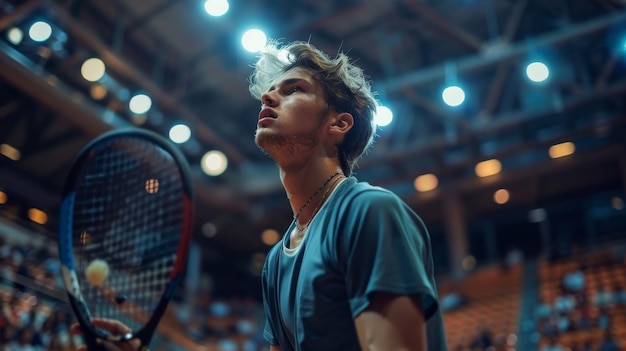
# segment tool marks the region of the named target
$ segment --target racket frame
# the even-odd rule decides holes
[[[132,128],[124,128],[108,132],[98,137],[86,145],[73,161],[64,186],[62,197],[58,235],[59,255],[62,266],[63,281],[66,288],[70,304],[82,331],[88,350],[99,351],[106,349],[97,339],[114,342],[135,339],[139,339],[141,345],[138,350],[146,350],[165,311],[178,285],[183,278],[189,251],[193,229],[194,205],[194,194],[193,183],[189,166],[182,152],[176,148],[161,136],[148,130]],[[168,277],[168,281],[159,301],[146,324],[137,331],[119,335],[113,335],[95,326],[91,321],[92,317],[88,307],[82,296],[75,267],[73,253],[73,214],[76,183],[86,163],[92,158],[96,148],[102,144],[121,137],[139,138],[154,144],[169,153],[180,171],[183,194],[183,219],[181,235],[174,265]]]

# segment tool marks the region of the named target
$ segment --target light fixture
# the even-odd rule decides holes
[[[91,82],[95,82],[99,80],[104,76],[105,72],[105,64],[101,59],[97,58],[90,58],[85,60],[81,66],[81,74],[85,80]]]
[[[573,154],[575,151],[575,146],[576,145],[571,142],[562,142],[564,143],[556,144],[554,145],[549,148],[549,156],[554,159],[564,157]]]
[[[29,36],[33,41],[38,42],[43,42],[49,39],[52,33],[52,27],[47,22],[43,21],[37,21],[30,26],[29,31]]]
[[[621,197],[617,196],[615,196],[611,198],[611,205],[613,209],[618,210],[622,210],[624,207],[624,202]]]
[[[504,204],[508,202],[510,198],[510,194],[508,190],[504,189],[498,189],[494,194],[494,201],[498,204]]]
[[[204,4],[204,8],[207,13],[212,16],[217,17],[221,16],[228,12],[229,8],[229,2],[226,0],[206,0]]]
[[[531,63],[527,65],[526,72],[527,76],[531,81],[536,82],[542,82],[546,80],[549,76],[549,70],[547,66],[541,62],[537,61]]]
[[[214,150],[208,152],[204,154],[201,160],[201,168],[206,175],[213,176],[217,176],[223,173],[226,169],[228,165],[228,161],[226,155],[222,152],[218,150]]]
[[[280,240],[280,236],[279,232],[273,229],[267,229],[262,232],[261,236],[262,242],[266,245],[271,246],[275,244]]]
[[[388,125],[392,122],[393,118],[393,112],[388,107],[384,106],[380,105],[382,106],[377,106],[376,113],[375,112],[374,120],[375,124],[382,127]]]
[[[48,218],[47,214],[43,211],[39,209],[35,208],[30,208],[28,211],[28,218],[34,222],[42,225],[46,223],[48,219]]]
[[[539,223],[544,221],[547,217],[547,213],[545,209],[541,208],[531,210],[528,214],[528,218],[531,223]]]
[[[502,166],[499,160],[495,159],[489,159],[491,160],[486,160],[478,163],[475,167],[475,172],[477,176],[482,177],[486,177],[497,174],[501,172]]]
[[[461,87],[457,86],[449,86],[443,90],[442,95],[443,100],[448,106],[455,107],[460,105],[464,102],[465,98],[465,92]]]
[[[130,99],[129,104],[129,108],[133,113],[138,114],[143,114],[149,111],[152,105],[152,101],[150,97],[144,94],[140,93],[135,95]]]
[[[217,226],[211,222],[207,222],[202,225],[202,226],[201,230],[204,236],[211,238],[216,236],[218,232]]]
[[[16,148],[8,144],[4,143],[0,145],[0,154],[1,154],[14,161],[18,161],[21,157],[21,152]]]
[[[105,98],[108,92],[108,90],[106,86],[102,84],[97,83],[90,86],[90,96],[95,100],[101,100]]]
[[[437,188],[438,184],[438,178],[433,174],[425,174],[415,178],[414,182],[414,186],[417,191],[422,192],[426,192],[434,189]]]
[[[170,128],[169,134],[169,138],[174,142],[179,144],[184,143],[190,139],[191,133],[191,129],[186,125],[181,123],[175,125]]]
[[[266,46],[267,42],[267,38],[264,32],[258,29],[253,29],[246,31],[242,37],[241,41],[242,45],[246,51],[251,52],[257,52],[261,50]]]
[[[6,37],[9,42],[14,45],[18,45],[22,42],[23,38],[23,32],[20,28],[16,27],[13,27],[7,31]]]

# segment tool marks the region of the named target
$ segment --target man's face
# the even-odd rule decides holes
[[[308,70],[300,67],[296,67],[288,71],[276,79],[270,88],[262,97],[262,105],[258,120],[255,138],[256,144],[270,155],[276,159],[284,155],[291,154],[295,155],[307,149],[311,149],[319,144],[324,118],[329,110],[325,98],[324,90],[321,84],[312,78]]]

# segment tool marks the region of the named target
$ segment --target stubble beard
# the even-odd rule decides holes
[[[260,134],[258,129],[255,134],[255,143],[263,152],[279,164],[293,160],[298,160],[305,151],[309,150],[319,142],[319,137],[315,134],[307,133],[309,134],[285,135],[270,131],[261,131]]]

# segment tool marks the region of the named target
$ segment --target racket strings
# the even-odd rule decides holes
[[[83,298],[94,316],[121,320],[135,330],[144,324],[158,303],[169,280],[169,275],[175,262],[183,219],[182,183],[177,165],[169,154],[153,144],[134,139],[122,139],[103,146],[88,163],[77,187],[73,231],[75,247],[74,254],[77,259],[77,269]],[[109,273],[103,284],[95,285],[85,279],[85,269],[95,259],[103,260],[108,264]]]

